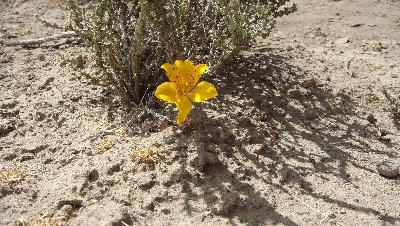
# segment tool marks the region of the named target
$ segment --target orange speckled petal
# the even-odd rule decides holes
[[[167,76],[171,82],[177,82],[176,80],[179,73],[179,71],[177,67],[176,62],[174,64],[166,63],[161,66],[161,68],[162,68],[166,71],[167,75]]]

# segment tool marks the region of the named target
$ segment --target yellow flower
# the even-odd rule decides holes
[[[188,60],[177,60],[172,64],[166,63],[161,66],[166,72],[170,82],[165,82],[158,86],[155,92],[155,96],[160,99],[171,103],[175,103],[178,109],[178,116],[177,123],[179,124],[185,121],[192,108],[192,102],[201,102],[213,98],[217,95],[217,90],[211,83],[204,81],[198,83],[202,73],[208,69],[208,66],[204,64],[193,65],[192,61]]]

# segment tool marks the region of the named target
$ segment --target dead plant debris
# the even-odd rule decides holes
[[[63,217],[58,217],[54,218],[50,216],[44,215],[42,216],[37,216],[33,222],[30,222],[26,221],[22,218],[15,221],[15,225],[22,226],[59,226],[63,225],[59,222],[65,218]]]
[[[107,135],[103,136],[101,140],[99,145],[95,148],[96,153],[103,153],[111,148],[114,144],[117,138],[121,137],[126,133],[125,129],[121,127],[122,128],[115,129],[111,135]]]
[[[101,139],[100,143],[96,148],[96,152],[99,153],[103,153],[108,150],[113,146],[114,142],[114,136],[112,135],[107,135]]]
[[[143,163],[150,164],[159,163],[160,159],[160,157],[158,149],[153,146],[146,146],[148,147],[143,147],[135,148],[133,149],[130,155],[132,160],[136,163]]]
[[[0,181],[4,183],[11,184],[17,183],[24,179],[26,176],[24,173],[16,169],[9,169],[0,173]]]

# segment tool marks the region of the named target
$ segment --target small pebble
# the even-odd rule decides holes
[[[45,58],[44,54],[39,54],[38,56],[38,60],[43,61],[45,60]]]
[[[369,114],[367,117],[367,120],[372,124],[376,124],[377,120],[375,116],[373,114]]]
[[[349,43],[350,42],[350,38],[348,36],[346,37],[337,39],[335,42],[335,44],[340,44],[338,45]]]
[[[163,139],[166,144],[171,144],[175,143],[176,139],[176,137],[174,136],[164,136]]]
[[[145,175],[140,178],[137,182],[138,187],[143,190],[147,190],[151,188],[155,185],[155,175],[153,174],[148,174],[150,175]]]
[[[7,225],[12,223],[12,220],[8,219],[4,219],[1,221],[1,225]]]
[[[391,160],[387,159],[382,161],[377,164],[377,170],[379,174],[380,175],[384,177],[391,178],[395,177],[399,175],[400,168],[398,164],[397,164]]]
[[[320,114],[317,110],[310,108],[309,108],[305,110],[304,113],[304,119],[308,121],[311,121],[317,119],[320,115]]]

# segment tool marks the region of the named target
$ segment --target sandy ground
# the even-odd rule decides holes
[[[64,27],[68,22],[68,13],[56,5],[56,1],[2,0],[0,6],[0,96],[0,170],[3,180],[0,184],[0,225],[12,225],[16,222],[32,222],[37,217],[49,216],[65,225],[272,225],[400,225],[400,188],[399,184],[400,144],[400,119],[395,118],[382,92],[385,85],[397,100],[400,96],[400,2],[395,0],[296,0],[298,12],[280,19],[272,36],[228,64],[220,73],[206,78],[218,87],[219,97],[198,105],[191,114],[193,125],[189,128],[179,127],[145,111],[125,115],[106,88],[95,85],[71,67],[79,66],[90,72],[90,50],[84,46],[69,42],[55,46],[53,41],[35,48],[3,45],[5,42],[53,35],[64,31],[44,25],[34,15]],[[176,116],[174,109],[161,101],[155,100],[148,107],[174,121]],[[6,183],[4,173],[12,169],[22,173],[23,180],[16,183]],[[135,163],[130,154],[136,150],[148,152],[150,163]],[[380,175],[376,169],[384,161],[391,163],[387,170],[396,177],[389,178]]]

